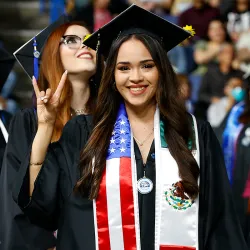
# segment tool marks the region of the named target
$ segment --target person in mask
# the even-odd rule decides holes
[[[208,120],[213,128],[218,128],[222,123],[225,119],[232,108],[235,104],[243,100],[245,95],[245,91],[243,88],[243,81],[241,78],[237,77],[231,77],[227,82],[225,87],[224,88],[224,92],[225,96],[221,98],[218,102],[212,103],[210,105],[208,109],[207,114]]]

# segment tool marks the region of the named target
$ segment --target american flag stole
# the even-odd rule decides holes
[[[98,198],[93,202],[94,212],[96,243],[96,250],[141,250],[138,198],[136,164],[134,154],[133,138],[132,133],[124,104],[122,103],[119,110],[107,153],[106,168],[101,183]],[[155,141],[156,149],[155,153],[156,157],[156,186],[155,233],[155,250],[198,250],[197,245],[198,240],[196,233],[196,221],[197,209],[192,209],[193,221],[184,228],[192,228],[191,232],[183,233],[183,235],[188,234],[187,240],[176,241],[177,237],[172,234],[178,235],[179,231],[171,233],[171,236],[165,236],[165,231],[170,232],[167,226],[172,218],[168,216],[168,210],[174,210],[166,200],[164,187],[165,189],[167,183],[162,179],[162,167],[166,167],[165,160],[172,160],[171,155],[164,152],[165,156],[162,155],[160,133],[160,119],[159,110],[157,109],[155,115],[155,125],[154,129]],[[173,176],[174,179],[179,180],[177,170],[177,177]],[[173,169],[179,169],[174,164]],[[186,216],[182,215],[181,220]],[[176,217],[178,224],[178,214]],[[159,164],[163,166],[158,168]],[[184,212],[175,210],[178,212]]]

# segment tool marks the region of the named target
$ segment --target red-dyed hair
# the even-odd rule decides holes
[[[73,25],[79,25],[85,28],[87,27],[81,22],[70,22],[64,24],[60,26],[50,34],[43,51],[40,68],[38,82],[40,90],[46,91],[49,87],[52,91],[53,94],[57,87],[63,73],[64,73],[64,69],[61,61],[59,48],[60,46],[61,37],[65,34],[67,28]],[[70,106],[71,108],[72,88],[71,83],[67,80],[63,89],[60,101],[60,105],[58,109],[57,119],[55,125],[52,138],[52,142],[59,140],[64,126],[71,118],[71,113]],[[93,89],[92,83],[90,86],[90,97],[87,103],[87,109],[90,114],[93,108],[93,104],[95,97],[95,92]]]

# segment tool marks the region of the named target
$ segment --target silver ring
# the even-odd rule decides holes
[[[48,99],[49,98],[45,95],[46,96],[40,97],[41,102],[42,101],[44,101],[44,99]]]

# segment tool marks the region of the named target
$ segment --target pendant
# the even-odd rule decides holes
[[[148,178],[144,176],[144,177],[139,179],[137,183],[137,187],[138,191],[142,194],[147,194],[151,192],[153,188],[153,182]]]

